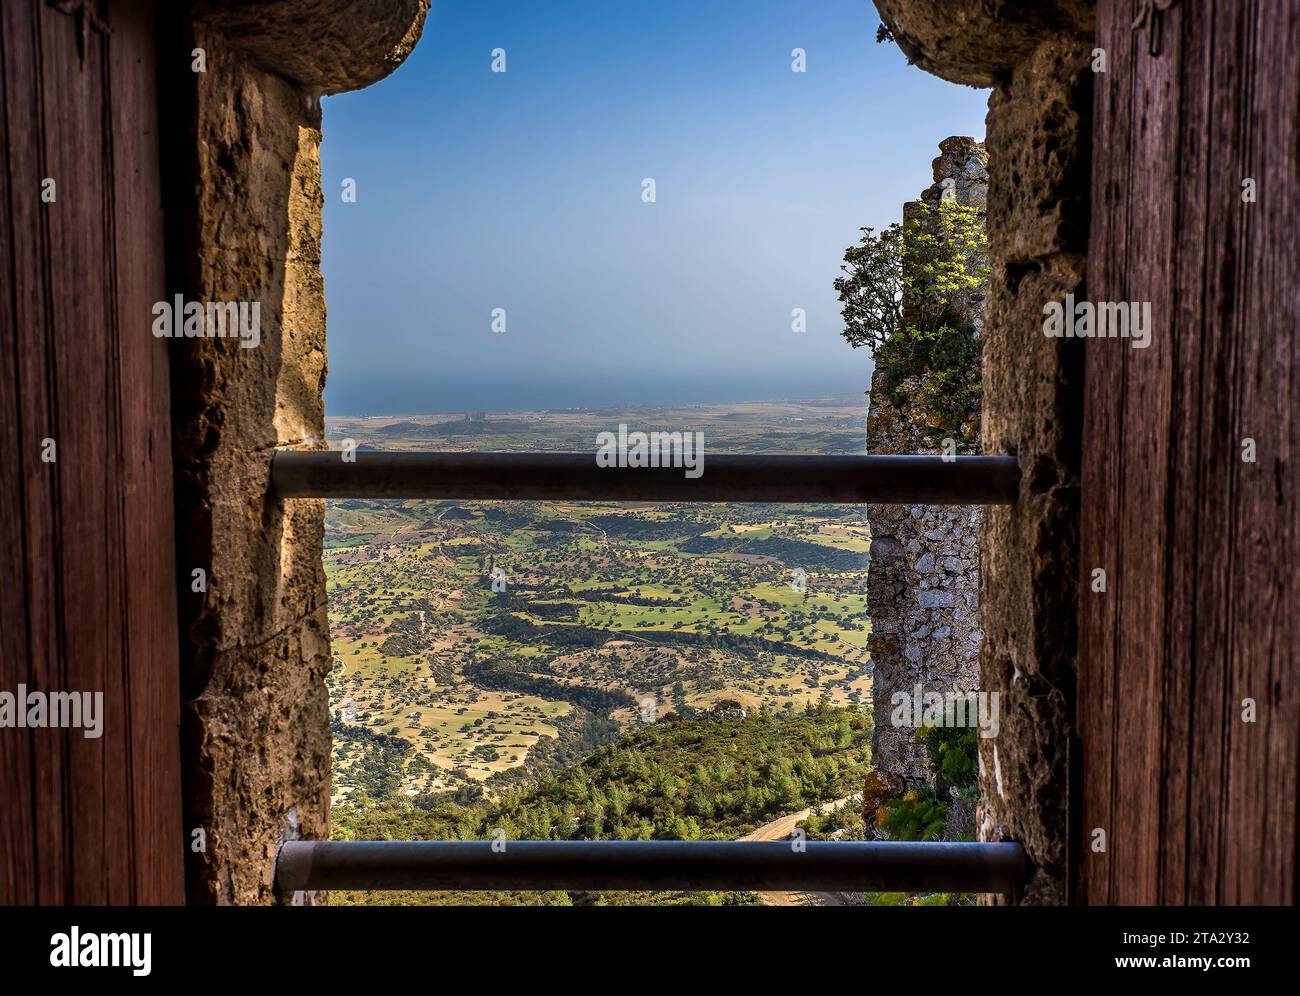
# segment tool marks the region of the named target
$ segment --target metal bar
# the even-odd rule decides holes
[[[724,841],[328,841],[290,841],[279,850],[275,872],[276,887],[283,892],[338,889],[401,890],[748,890],[1014,893],[1027,881],[1030,867],[1019,843],[805,842],[796,849],[792,841],[752,842]]]
[[[354,452],[354,462],[346,462],[341,451],[277,451],[271,461],[271,488],[280,498],[499,499],[714,502],[812,502],[882,504],[1011,504],[1017,499],[1021,476],[1015,456],[881,456],[713,455],[704,460],[702,476],[691,478],[682,467],[598,467],[593,453],[474,453]]]

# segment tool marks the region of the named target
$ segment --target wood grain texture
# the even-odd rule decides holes
[[[1296,799],[1300,717],[1296,615],[1300,605],[1300,531],[1296,502],[1296,348],[1300,235],[1300,8],[1283,0],[1224,0],[1177,4],[1163,15],[1162,45],[1152,55],[1148,33],[1134,33],[1135,0],[1101,0],[1097,44],[1108,52],[1108,71],[1095,88],[1093,206],[1088,283],[1091,301],[1151,301],[1152,346],[1135,350],[1119,339],[1087,343],[1078,717],[1082,754],[1078,901],[1088,903],[1294,903],[1296,894]],[[1108,571],[1108,591],[1094,595],[1088,586],[1094,566]],[[1090,847],[1094,828],[1106,830],[1107,850],[1101,854]],[[1243,202],[1241,182],[1254,178],[1259,200]],[[1257,722],[1243,722],[1243,702],[1256,702]],[[1242,460],[1246,438],[1254,439],[1256,461]]]
[[[3,340],[0,400],[7,459],[0,462],[0,513],[5,581],[0,593],[0,689],[103,692],[103,736],[86,739],[80,730],[0,730],[0,903],[175,903],[183,900],[180,806],[175,566],[166,342],[150,335],[151,304],[166,297],[158,167],[153,4],[115,0],[104,7],[111,35],[91,31],[82,51],[78,21],[35,0],[7,0],[0,9],[0,214]],[[43,204],[40,185],[47,176],[57,181],[57,200]],[[41,461],[43,438],[57,444],[57,462]]]

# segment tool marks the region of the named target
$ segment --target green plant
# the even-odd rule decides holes
[[[919,733],[926,744],[933,783],[938,791],[945,792],[951,787],[966,790],[975,787],[978,776],[978,730],[975,726],[963,727],[935,727],[922,729]]]
[[[948,806],[929,785],[907,791],[901,798],[888,804],[880,827],[894,840],[935,841],[943,839]]]
[[[976,208],[943,201],[934,206],[921,202],[903,223],[896,223],[879,232],[865,227],[859,243],[846,249],[841,276],[833,283],[843,306],[844,338],[854,348],[865,346],[872,352],[885,400],[900,409],[910,400],[935,416],[934,422],[922,426],[936,439],[951,434],[969,444],[973,442],[974,422],[979,410],[981,344],[975,322],[973,297],[988,279],[987,240]]]

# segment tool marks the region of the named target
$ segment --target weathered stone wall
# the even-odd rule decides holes
[[[981,613],[985,637],[980,656],[980,688],[1001,694],[999,735],[981,742],[981,840],[1013,839],[1022,842],[1037,871],[1021,902],[1060,903],[1067,898],[1068,748],[1073,733],[1077,637],[1079,459],[1082,365],[1078,351],[1042,334],[1042,305],[1069,292],[1084,293],[1094,13],[1092,0],[1048,0],[1035,4],[992,4],[977,0],[874,0],[904,53],[921,67],[953,82],[992,87],[985,140],[989,158],[988,228],[991,277],[985,316],[982,439],[985,453],[1017,453],[1024,478],[1016,505],[987,509],[981,541]]]
[[[982,543],[982,597],[986,638],[981,657],[981,688],[1001,694],[1001,732],[983,743],[981,838],[1021,840],[1039,871],[1025,898],[1027,902],[1065,902],[1068,828],[1069,743],[1074,731],[1078,596],[1078,519],[1083,365],[1079,339],[1063,345],[1042,335],[1043,303],[1068,294],[1085,295],[1092,39],[1081,33],[1048,38],[991,97],[987,141],[991,151],[989,217],[990,255],[994,268],[987,310],[988,334],[985,347],[983,438],[984,451],[1017,453],[1024,478],[1018,504],[988,509]]]
[[[186,833],[203,830],[204,848],[188,853],[187,892],[190,903],[310,902],[315,897],[275,897],[272,861],[283,839],[328,837],[330,734],[325,678],[330,662],[322,552],[323,502],[276,500],[268,494],[268,462],[275,448],[323,448],[323,390],[326,372],[325,309],[321,273],[320,94],[365,85],[394,69],[418,38],[428,0],[377,0],[370,2],[258,0],[243,3],[203,3],[194,15],[172,9],[160,37],[164,79],[163,136],[172,161],[186,163],[166,179],[169,286],[188,301],[254,301],[260,304],[260,344],[246,349],[237,339],[183,338],[171,341],[177,489],[178,566],[182,596],[182,678]],[[194,591],[194,570],[202,570],[207,591]],[[192,71],[195,49],[202,49],[204,71]]]
[[[896,726],[891,721],[895,692],[911,696],[916,685],[926,692],[978,689],[979,609],[978,541],[982,512],[978,506],[878,505],[867,508],[872,539],[868,586],[874,725],[873,768],[909,784],[929,779],[926,749],[911,726]],[[867,451],[880,454],[938,452],[925,429],[938,426],[932,414],[916,406],[896,406],[885,396],[877,375],[873,380],[868,416]],[[967,137],[951,137],[940,144],[941,155],[933,161],[934,184],[922,194],[922,201],[933,206],[944,196],[944,181],[950,181],[951,199],[984,213],[988,179],[984,146]],[[961,306],[979,328],[983,305],[982,290],[970,294]],[[913,215],[911,204],[904,211],[905,220]]]

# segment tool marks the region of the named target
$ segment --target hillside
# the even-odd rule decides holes
[[[870,537],[857,506],[523,501],[342,501],[327,503],[326,554],[333,665],[329,679],[334,732],[333,795],[335,803],[443,791],[490,798],[577,761],[643,718],[710,708],[725,699],[774,712],[796,711],[811,704],[854,705],[870,694],[865,587]],[[447,435],[496,425],[492,449],[591,449],[597,430],[613,422],[698,428],[707,436],[709,451],[836,452],[846,445],[845,433],[862,418],[861,398],[834,402],[634,410],[616,413],[518,413],[508,416],[331,420],[331,434],[390,449],[479,445]]]
[[[547,776],[531,788],[508,791],[498,799],[461,805],[444,794],[419,795],[411,802],[395,800],[336,806],[333,813],[335,839],[487,839],[500,830],[510,839],[734,839],[783,814],[832,802],[860,791],[869,767],[870,720],[860,710],[817,705],[788,717],[765,712],[727,718],[709,716],[688,720],[673,714],[634,729],[577,764]],[[615,894],[387,893],[333,892],[334,904],[449,904],[453,903],[602,904],[750,904],[758,900],[749,894]]]

